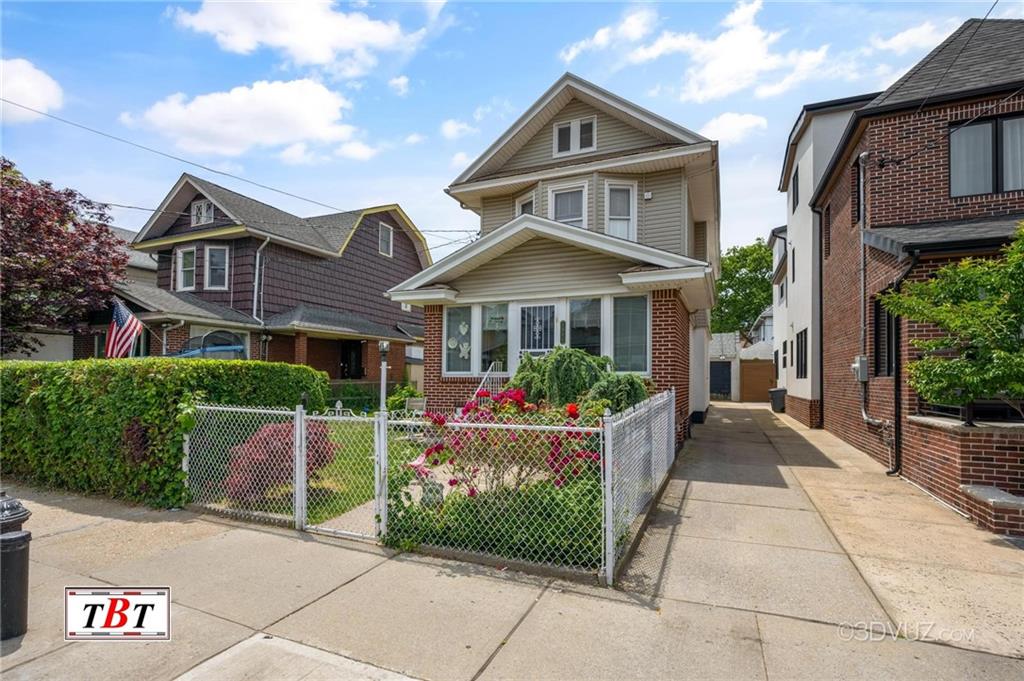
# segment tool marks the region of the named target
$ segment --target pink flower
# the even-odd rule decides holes
[[[477,496],[477,492],[476,488],[472,487],[470,487],[467,492],[467,495],[472,498],[473,497]]]
[[[454,478],[453,478],[448,481],[449,486],[453,487],[458,485],[458,480]]]
[[[446,423],[446,419],[444,415],[436,412],[431,412],[427,411],[429,412],[425,412],[425,416],[435,425],[439,427],[443,427]]]
[[[560,475],[553,480],[554,485],[559,488],[564,485],[565,481],[565,480],[564,476]]]

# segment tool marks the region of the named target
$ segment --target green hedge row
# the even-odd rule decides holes
[[[192,405],[202,401],[253,406],[294,406],[306,392],[309,410],[323,409],[329,392],[328,375],[305,366],[254,361],[194,360],[146,358],[136,359],[59,362],[2,361],[0,368],[0,471],[31,483],[141,502],[156,507],[180,506],[188,500],[181,466],[183,437],[194,424]]]

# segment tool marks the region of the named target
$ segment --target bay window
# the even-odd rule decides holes
[[[616,371],[646,372],[648,368],[648,296],[614,297],[613,304],[613,319],[614,337],[612,357]]]
[[[635,204],[636,188],[634,183],[610,183],[606,184],[606,223],[605,230],[608,235],[636,241],[636,209]]]
[[[508,368],[508,304],[503,304],[481,305],[481,353],[480,370],[483,374],[489,369],[492,363],[498,363],[494,369],[499,372],[505,372]]]
[[[472,349],[472,308],[469,306],[447,307],[444,328],[444,347],[445,371],[449,373],[472,373],[471,353]]]

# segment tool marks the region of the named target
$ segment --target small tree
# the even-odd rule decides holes
[[[57,190],[48,182],[33,183],[27,180],[7,158],[0,158],[0,295],[2,326],[0,330],[0,353],[29,352],[39,344],[28,333],[36,329],[81,329],[89,312],[109,305],[114,284],[122,280],[128,258],[122,241],[108,228],[109,218],[105,206],[91,201],[73,189]]]
[[[1014,241],[1004,249],[1004,258],[980,259],[968,258],[941,268],[932,279],[905,283],[901,292],[891,292],[881,297],[884,307],[893,314],[912,321],[931,324],[942,332],[941,336],[925,340],[915,338],[911,345],[923,351],[923,356],[907,365],[910,384],[921,397],[933,403],[965,406],[981,398],[999,398],[1024,416],[1024,223],[1020,224]]]
[[[763,239],[758,238],[753,244],[728,248],[721,260],[721,275],[717,283],[717,302],[711,316],[712,331],[716,333],[739,331],[744,337],[748,337],[754,324],[760,315],[772,302],[772,252]]]

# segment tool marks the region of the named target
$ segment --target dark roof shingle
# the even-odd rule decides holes
[[[873,247],[900,256],[913,251],[991,250],[1011,240],[1018,226],[1024,219],[1024,213],[993,218],[981,218],[900,226],[881,227],[864,230],[864,242]]]

